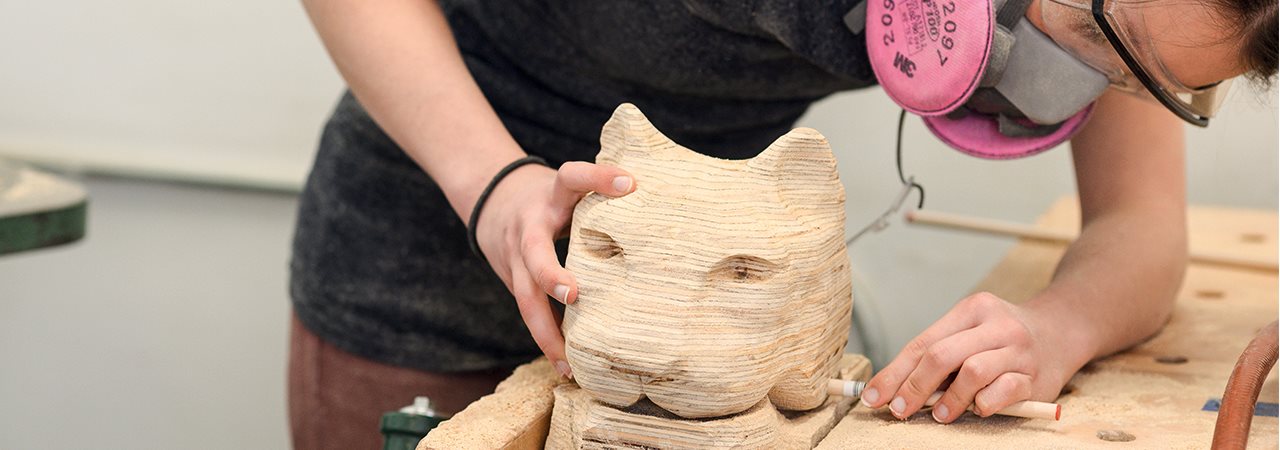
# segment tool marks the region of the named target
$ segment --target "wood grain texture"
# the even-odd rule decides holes
[[[600,403],[575,384],[564,384],[555,388],[555,407],[546,448],[551,450],[629,448],[684,449],[748,449],[807,450],[813,448],[852,407],[856,398],[832,397],[820,407],[809,411],[793,413],[780,413],[766,398],[742,413],[711,419],[687,419],[676,416],[645,400],[622,410]],[[869,361],[860,355],[845,355],[839,364],[838,378],[853,380],[867,380],[871,372]]]
[[[1075,240],[1079,234],[1041,228],[1035,226],[993,219],[926,210],[917,210],[905,214],[908,223],[934,226],[979,233],[1017,237],[1023,239],[1046,241],[1061,243],[1069,243]],[[1277,271],[1278,264],[1273,255],[1258,255],[1256,251],[1247,251],[1243,253],[1235,253],[1229,250],[1221,250],[1221,243],[1210,243],[1211,248],[1202,248],[1207,244],[1191,238],[1188,254],[1191,263],[1257,270]],[[1265,239],[1265,235],[1249,234],[1241,238],[1260,243]]]
[[[685,418],[717,417],[742,412],[768,399],[779,409],[808,410],[824,404],[826,380],[833,376],[848,335],[851,304],[851,280],[844,241],[844,194],[828,142],[816,131],[802,128],[789,132],[756,157],[748,160],[723,160],[694,153],[663,136],[633,105],[623,104],[603,128],[598,163],[623,167],[635,177],[636,192],[613,200],[594,193],[583,198],[574,212],[567,268],[576,276],[580,289],[576,303],[567,307],[563,325],[569,361],[578,384],[600,402],[624,409],[646,397],[661,408]]]
[[[1207,400],[1220,398],[1237,357],[1258,329],[1277,318],[1277,275],[1273,272],[1191,264],[1188,270],[1170,321],[1159,334],[1129,350],[1091,363],[1071,380],[1058,402],[1063,406],[1061,422],[1001,417],[982,419],[968,413],[950,425],[937,425],[925,412],[900,422],[886,412],[857,407],[821,442],[819,449],[906,448],[1208,448],[1217,413],[1202,410]],[[1280,223],[1275,212],[1192,206],[1189,210],[1189,238],[1193,243],[1217,250],[1276,259],[1276,236]],[[1021,240],[977,288],[1016,303],[1026,301],[1047,286],[1065,245]],[[1064,198],[1040,219],[1039,226],[1071,233],[1080,222],[1076,200]],[[1277,418],[1255,416],[1250,435],[1250,448],[1277,448]],[[1259,401],[1276,403],[1279,399],[1275,369],[1264,385]],[[1099,434],[1133,436],[1131,442],[1113,442],[1100,439]]]
[[[568,381],[562,378],[544,357],[532,362],[518,367],[513,374],[497,386],[494,393],[481,398],[431,431],[418,445],[417,450],[493,449],[516,450],[541,450],[548,434],[554,398],[553,388]]]

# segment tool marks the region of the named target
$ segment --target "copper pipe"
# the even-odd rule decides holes
[[[1277,352],[1278,322],[1273,322],[1259,331],[1240,356],[1228,382],[1219,411],[1212,441],[1212,449],[1245,449],[1259,393],[1271,369],[1277,361]]]

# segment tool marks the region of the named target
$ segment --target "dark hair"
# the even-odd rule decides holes
[[[1217,5],[1229,23],[1237,24],[1240,28],[1237,37],[1242,39],[1240,51],[1246,76],[1254,81],[1269,85],[1277,74],[1280,51],[1277,43],[1280,26],[1277,16],[1277,0],[1210,0],[1210,4]]]

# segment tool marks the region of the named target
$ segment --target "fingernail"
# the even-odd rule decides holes
[[[553,296],[558,300],[562,302],[567,304],[567,298],[569,291],[569,286],[562,284],[557,284],[553,290]]]
[[[571,369],[567,362],[562,360],[563,361],[557,361],[555,365],[559,373],[566,378],[571,379],[573,378]]]
[[[905,401],[902,397],[898,396],[893,399],[890,404],[890,410],[896,415],[901,416],[905,408]]]
[[[935,421],[941,423],[948,419],[949,415],[948,409],[945,405],[941,404],[937,404],[933,410],[933,417]]]
[[[879,400],[879,395],[878,391],[874,388],[869,388],[864,390],[861,396],[863,403],[870,407]]]
[[[618,176],[612,180],[612,185],[615,190],[620,193],[625,193],[629,191],[632,185],[632,181],[630,177],[624,176]]]

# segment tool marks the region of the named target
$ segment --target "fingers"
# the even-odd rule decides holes
[[[1027,374],[1012,372],[1005,372],[999,376],[986,387],[977,393],[974,400],[974,412],[982,417],[987,417],[1017,402],[1030,399],[1032,392],[1032,378]]]
[[[538,346],[562,376],[572,379],[572,373],[566,359],[564,350],[565,344],[555,315],[549,302],[534,280],[518,261],[512,261],[512,286],[521,316]]]
[[[1002,346],[991,327],[981,326],[961,331],[937,342],[926,349],[917,365],[904,381],[889,404],[891,412],[900,419],[910,417],[923,406],[928,398],[936,392],[943,381],[952,373],[961,368],[962,363],[968,364],[967,359],[987,351]]]
[[[1015,368],[1014,360],[1017,356],[1015,350],[1008,347],[979,353],[964,361],[954,381],[934,406],[932,415],[935,420],[942,423],[950,423],[960,416],[973,402],[975,395],[1005,373]]]
[[[934,405],[933,416],[938,422],[950,423],[971,407],[978,415],[986,417],[1031,397],[1035,388],[1032,379],[1038,379],[1041,385],[1047,383],[1041,374],[1046,358],[1025,312],[991,294],[979,293],[962,300],[941,319],[918,336],[884,369],[871,380],[863,394],[863,403],[874,408],[888,405],[893,415],[900,419],[908,418],[927,403]],[[953,372],[956,376],[943,393],[934,393]]]
[[[902,384],[918,365],[930,347],[935,343],[947,337],[976,326],[979,322],[979,316],[964,309],[965,302],[963,301],[941,319],[933,324],[911,341],[906,346],[894,359],[870,380],[862,395],[862,402],[869,407],[877,408],[889,403],[894,399]],[[905,405],[901,405],[901,410],[905,410]]]
[[[634,179],[625,171],[619,168],[611,166],[594,164],[585,162],[574,161],[564,163],[558,171],[553,192],[553,200],[556,205],[572,208],[583,195],[589,192],[596,192],[611,197],[617,197],[625,195],[633,191],[635,187]]]
[[[566,304],[570,304],[576,299],[577,293],[576,283],[572,273],[560,266],[551,237],[547,231],[533,231],[525,234],[521,244],[521,254],[525,268],[540,288],[542,292]]]

